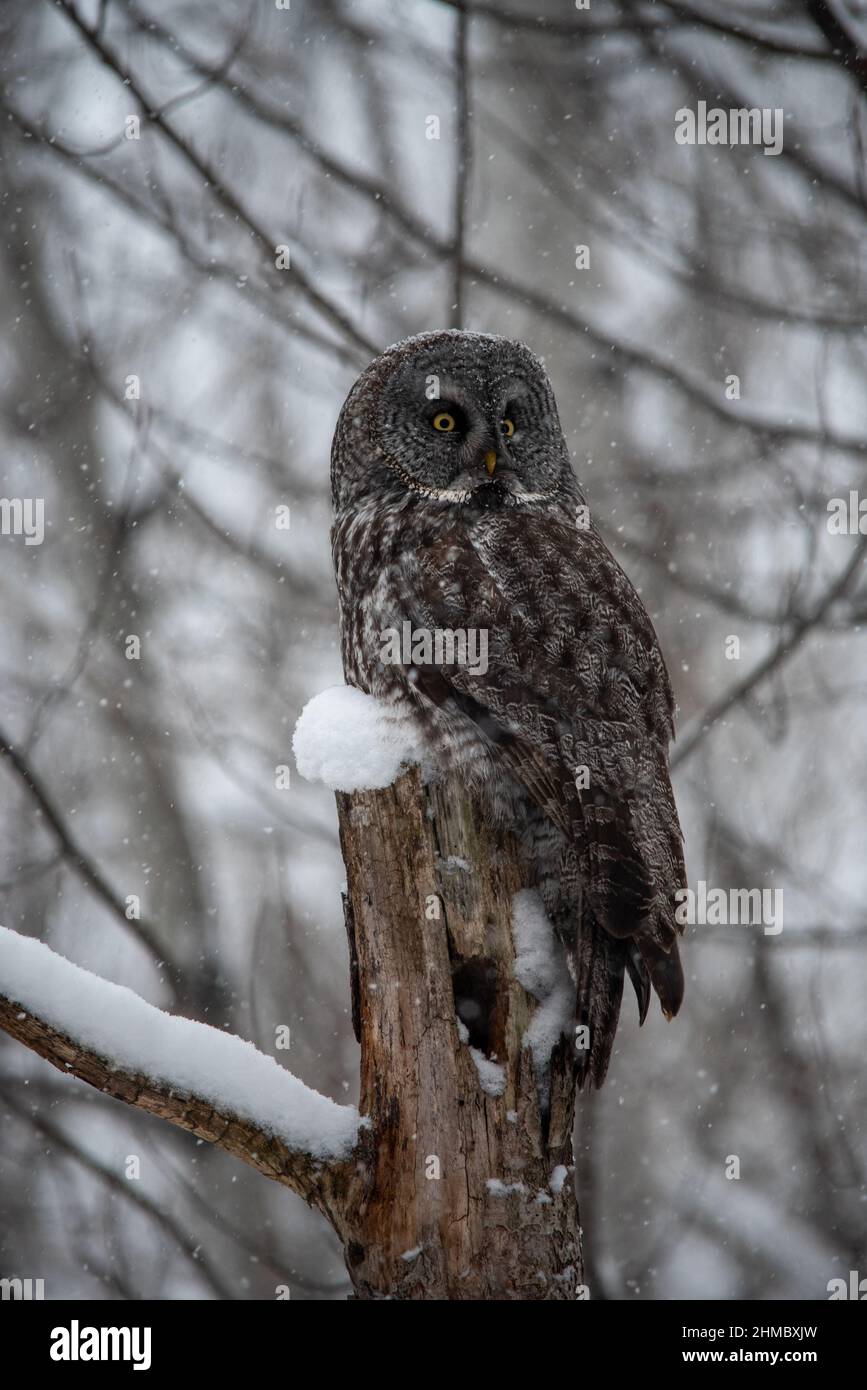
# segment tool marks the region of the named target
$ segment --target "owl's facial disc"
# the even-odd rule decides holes
[[[551,389],[541,365],[520,344],[476,334],[442,333],[418,340],[420,350],[404,352],[379,395],[375,441],[385,462],[408,488],[426,497],[443,502],[488,508],[554,500],[571,468]]]

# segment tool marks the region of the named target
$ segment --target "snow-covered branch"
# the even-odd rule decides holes
[[[330,1199],[357,1138],[359,1118],[355,1108],[339,1105],[307,1086],[247,1041],[204,1024],[165,1013],[130,991],[81,969],[40,942],[0,927],[0,1028],[59,1068],[105,1093],[163,1118],[222,1148],[295,1191],[331,1218]]]

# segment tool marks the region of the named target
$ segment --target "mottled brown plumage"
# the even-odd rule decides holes
[[[486,335],[446,331],[405,340],[376,359],[355,384],[341,412],[332,452],[333,542],[340,600],[344,665],[348,682],[414,713],[441,765],[459,770],[479,792],[490,819],[517,830],[531,874],[566,950],[576,987],[576,1022],[590,1028],[590,1050],[576,1053],[579,1079],[599,1086],[605,1076],[618,1019],[624,972],[633,980],[643,1022],[652,984],[668,1017],[678,1010],[684,988],[676,941],[674,893],[685,884],[682,838],[668,772],[667,749],[673,733],[673,695],[654,629],[640,599],[592,524],[564,441],[549,380],[540,362],[522,345]],[[411,630],[485,632],[488,644],[486,671],[434,657],[383,662],[383,632]]]

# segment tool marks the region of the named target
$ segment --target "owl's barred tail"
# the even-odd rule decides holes
[[[613,938],[585,908],[577,939],[573,971],[577,985],[576,1008],[576,1081],[579,1089],[601,1087],[607,1074],[619,1021],[625,974],[629,975],[637,997],[640,1025],[645,1022],[653,990],[657,993],[665,1017],[671,1020],[678,1012],[684,993],[684,978],[676,941],[667,952],[650,938],[639,935],[626,939]]]
[[[679,887],[684,880],[680,834],[672,835],[669,827],[652,822],[652,808],[646,797],[637,806],[634,798],[620,799],[599,788],[581,804],[582,830],[582,868],[595,931],[603,936],[609,936],[625,947],[624,965],[635,988],[642,1025],[647,1013],[652,989],[659,998],[663,1014],[670,1021],[678,1012],[684,996],[684,978],[677,945],[678,925],[668,893],[661,890],[666,872],[654,847],[668,840],[674,880]]]
[[[576,1082],[579,1088],[602,1087],[608,1069],[619,1020],[625,972],[628,966],[629,944],[612,937],[600,927],[590,913],[586,912],[579,927],[576,953],[575,972],[577,979],[576,1018]]]

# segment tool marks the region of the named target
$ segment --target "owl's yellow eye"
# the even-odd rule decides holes
[[[502,431],[506,437],[512,437],[515,432],[515,423],[509,418],[504,418],[501,422],[501,427]]]
[[[435,430],[442,432],[450,432],[454,430],[456,426],[456,422],[453,416],[446,412],[440,412],[434,417],[432,423]]]

